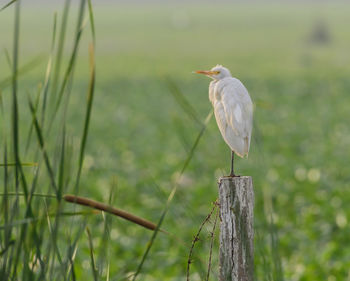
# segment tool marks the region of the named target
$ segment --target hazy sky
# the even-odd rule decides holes
[[[213,0],[92,0],[93,5],[102,5],[120,3],[126,4],[157,3],[165,4],[168,3],[180,3],[178,2],[187,3],[191,2],[195,4],[196,2],[201,3],[206,2],[213,3]],[[43,4],[48,5],[57,5],[64,4],[65,0],[21,0],[23,5],[34,5],[38,4],[43,5]],[[278,3],[289,2],[296,2],[302,4],[308,2],[319,2],[317,3],[324,2],[348,2],[345,0],[263,0],[266,2],[274,2]],[[262,2],[258,0],[251,0],[247,1],[241,0],[215,0],[215,3],[224,2],[232,3],[233,2],[249,3]],[[0,0],[0,6],[6,5],[11,0]],[[71,0],[72,5],[77,4],[81,1],[79,0]]]

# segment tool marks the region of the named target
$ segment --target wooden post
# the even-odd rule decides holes
[[[254,194],[253,189],[252,178],[248,176],[242,176],[233,178],[227,177],[220,178],[219,183],[220,223],[220,246],[219,271],[220,281],[253,281],[254,264],[253,247],[254,232],[253,225]]]

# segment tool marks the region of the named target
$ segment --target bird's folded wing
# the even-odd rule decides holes
[[[243,149],[242,147],[243,154],[247,154],[249,150],[251,132],[252,128],[253,107],[252,102],[248,93],[245,87],[239,80],[232,78],[234,83],[227,83],[222,90],[221,101],[225,114],[225,118],[227,121],[226,133],[227,137],[236,138],[240,138],[243,142]],[[228,130],[229,127],[232,131]],[[233,132],[234,136],[231,136]]]

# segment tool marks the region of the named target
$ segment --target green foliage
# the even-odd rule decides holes
[[[77,5],[67,1],[49,6],[10,1],[0,13],[1,54],[0,59],[0,183],[0,280],[129,280],[138,272],[137,280],[185,280],[188,253],[194,236],[217,197],[216,179],[229,171],[230,152],[221,137],[214,120],[205,117],[211,109],[207,94],[208,80],[190,73],[194,70],[209,68],[218,63],[225,65],[246,85],[255,104],[253,139],[249,159],[237,159],[236,166],[239,173],[253,176],[255,192],[255,262],[256,280],[349,280],[349,226],[350,212],[347,202],[350,198],[349,184],[350,130],[348,125],[349,111],[349,37],[346,23],[350,8],[346,3],[270,4],[183,4],[93,4],[83,0]],[[61,199],[64,193],[75,193],[108,203],[162,225],[169,234],[152,232],[107,214],[94,213],[84,207],[66,204]],[[212,222],[204,230],[194,249],[190,280],[206,279]],[[211,279],[217,281],[217,238],[213,248]],[[321,21],[327,33],[327,42],[313,39]]]

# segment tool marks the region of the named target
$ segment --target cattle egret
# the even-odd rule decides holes
[[[234,153],[243,158],[249,151],[252,127],[253,113],[253,105],[251,99],[247,90],[240,80],[233,78],[229,70],[221,65],[217,65],[208,71],[196,71],[196,73],[205,75],[214,80],[209,83],[209,99],[213,106],[216,119],[218,126],[223,138],[231,150],[231,170],[230,177],[235,177],[234,170]]]

